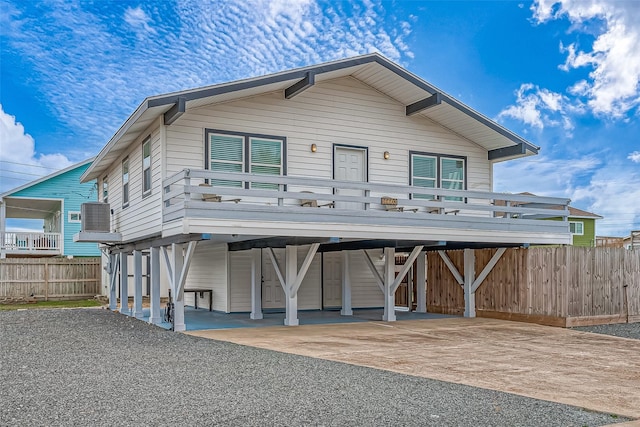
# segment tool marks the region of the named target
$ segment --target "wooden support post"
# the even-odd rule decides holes
[[[160,296],[160,250],[157,246],[150,249],[150,264],[151,286],[149,298],[150,298],[150,315],[149,322],[153,324],[159,324],[161,321]]]
[[[349,263],[349,252],[345,250],[346,251],[342,251],[342,302],[341,315],[345,316],[349,316],[353,315],[352,307],[351,294],[350,270]]]
[[[252,262],[251,267],[251,308],[250,319],[255,320],[263,319],[262,304],[262,266],[261,249],[257,248],[253,248],[251,251]]]
[[[0,197],[0,259],[6,259],[6,250],[5,246],[6,234],[6,205],[4,201]]]
[[[391,322],[396,320],[395,309],[395,293],[393,287],[395,276],[395,248],[384,248],[384,254],[385,260],[383,280],[384,306],[383,321]]]
[[[134,264],[134,302],[133,315],[137,318],[143,318],[142,301],[142,253],[140,250],[136,250],[133,252]]]
[[[464,249],[464,284],[463,284],[465,304],[464,317],[476,317],[475,291],[473,289],[473,284],[475,280],[475,251],[472,249]]]
[[[293,293],[292,286],[297,277],[297,246],[286,245],[285,256],[285,305],[286,313],[284,323],[287,326],[297,326],[299,322],[297,315],[297,292]]]
[[[123,252],[120,255],[120,313],[127,315],[131,314],[129,309],[128,298],[128,254]]]
[[[427,254],[423,250],[419,255],[416,260],[416,285],[417,301],[416,312],[421,313],[427,313],[426,292],[426,271],[427,265],[426,260]]]
[[[48,261],[45,260],[44,265],[44,281],[45,297],[45,301],[48,301],[49,291],[49,265]]]
[[[117,255],[113,254],[109,254],[109,261],[108,270],[110,282],[109,285],[109,308],[112,312],[117,310],[117,282],[119,270],[119,263],[120,259]]]
[[[182,274],[184,260],[183,247],[181,244],[174,244],[171,245],[173,262],[172,269],[173,274],[172,281],[172,295],[174,306],[174,331],[185,331],[186,327],[184,319],[184,298],[180,298],[180,291],[179,287],[181,272]]]

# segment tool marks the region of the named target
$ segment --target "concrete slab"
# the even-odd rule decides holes
[[[209,330],[188,332],[193,335],[289,353],[342,362],[406,374],[507,392],[529,397],[573,405],[596,411],[640,418],[640,341],[552,327],[490,319],[449,318],[445,319],[400,321],[393,323],[376,322],[260,328],[259,332],[254,329]]]

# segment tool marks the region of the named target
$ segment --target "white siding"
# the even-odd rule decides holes
[[[361,251],[349,251],[349,265],[350,269],[349,276],[351,284],[352,298],[352,308],[361,308],[382,307],[384,304],[383,295],[374,278],[373,274],[366,263],[364,255]],[[324,258],[325,266],[331,263],[335,274],[341,275],[342,257],[342,252],[324,253]],[[382,275],[384,262],[381,258],[382,250],[369,250],[370,257]]]
[[[227,244],[214,244],[210,242],[202,241],[198,243],[188,274],[186,281],[185,288],[204,288],[213,290],[213,309],[219,311],[228,312],[228,294],[227,290],[228,276],[227,269],[228,257]],[[189,293],[185,295],[185,305],[194,305],[194,293]],[[208,302],[201,300],[198,301],[200,306],[208,308]]]
[[[251,310],[251,260],[250,251],[237,251],[229,254],[231,308],[231,312],[247,312]],[[322,296],[321,283],[321,255],[317,252],[303,280],[298,292],[298,310],[305,310],[322,309],[321,300]],[[298,250],[298,257],[297,264],[299,269],[304,260],[310,246],[300,246]],[[285,269],[284,258],[284,249],[273,249],[281,268]],[[270,260],[265,248],[262,253],[263,263],[263,269],[273,269]],[[283,303],[281,308],[285,308]]]
[[[129,150],[114,163],[108,173],[109,187],[109,204],[114,213],[112,217],[112,228],[121,233],[124,241],[132,240],[161,232],[162,196],[162,171],[160,126],[159,122],[143,133],[131,146]],[[152,159],[152,189],[150,194],[143,198],[142,193],[142,144],[149,136],[151,137]],[[122,161],[125,157],[129,157],[129,205],[125,209],[122,205]]]
[[[490,190],[491,167],[486,150],[425,118],[405,116],[405,106],[350,77],[320,83],[290,100],[283,99],[282,92],[277,92],[218,105],[201,107],[187,112],[171,126],[167,128],[167,175],[172,174],[187,167],[201,169],[204,165],[204,128],[282,136],[287,137],[287,174],[292,175],[332,178],[333,143],[369,147],[369,181],[409,184],[409,150],[463,156],[467,157],[467,185],[469,190]],[[317,153],[310,153],[311,143],[317,144]],[[390,151],[390,160],[383,160],[384,151]]]

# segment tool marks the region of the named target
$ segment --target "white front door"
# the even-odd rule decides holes
[[[328,252],[323,254],[323,308],[337,308],[342,306],[342,252]]]
[[[264,309],[275,309],[280,308],[284,309],[285,305],[285,299],[284,292],[271,261],[270,256],[265,252],[269,249],[263,249],[263,253],[262,258],[263,262],[262,269],[262,276],[263,280],[262,287],[262,305]],[[276,256],[276,258],[282,267],[284,264],[284,249],[273,249]]]
[[[336,180],[343,181],[349,181],[366,182],[366,149],[336,146],[334,156],[334,176]],[[342,209],[364,209],[364,204],[359,202],[336,202],[335,208]],[[364,196],[363,190],[337,189],[335,193],[339,195],[360,196]]]

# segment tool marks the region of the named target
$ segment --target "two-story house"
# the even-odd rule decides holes
[[[82,243],[74,242],[73,237],[81,229],[81,203],[97,200],[96,180],[90,180],[81,184],[79,178],[88,169],[93,159],[88,159],[0,194],[0,258],[10,257],[77,256],[101,256],[97,243]],[[7,226],[14,220],[26,220],[38,224],[39,229],[31,231],[18,231]]]
[[[298,325],[298,309],[340,308],[343,315],[350,315],[354,307],[384,307],[383,320],[394,321],[394,292],[413,265],[417,269],[418,311],[425,311],[425,251],[457,248],[465,250],[465,270],[456,273],[465,289],[466,316],[475,316],[475,291],[502,252],[476,276],[474,248],[572,243],[567,221],[539,221],[528,217],[548,216],[567,218],[568,211],[545,208],[568,205],[567,199],[492,193],[493,164],[538,153],[539,148],[382,56],[375,53],[249,79],[146,98],[100,152],[81,180],[98,180],[102,198],[112,212],[109,230],[83,230],[76,239],[108,243],[111,256],[111,307],[115,309],[117,274],[127,278],[127,256],[134,255],[134,315],[142,316],[139,264],[142,250],[151,253],[151,322],[159,321],[160,268],[163,264],[175,299],[175,330],[184,330],[185,289],[211,289],[214,309],[223,312],[250,312],[251,319],[260,319],[264,310],[284,310],[284,324]],[[395,277],[395,251],[409,252],[406,262]],[[506,200],[506,206],[495,206],[495,200]],[[535,203],[526,207],[517,205],[522,202]],[[129,313],[126,303],[120,311]]]

